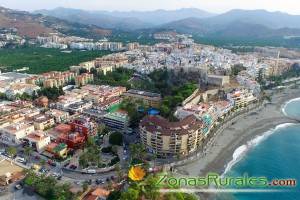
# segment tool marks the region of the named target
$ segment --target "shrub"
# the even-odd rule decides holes
[[[112,146],[107,146],[109,147],[103,147],[101,150],[102,153],[112,153]]]
[[[122,134],[118,132],[113,132],[115,133],[110,134],[109,139],[109,143],[112,145],[116,145],[121,146],[123,142],[123,136]]]
[[[119,162],[120,160],[118,156],[117,156],[113,158],[108,165],[108,166],[112,166]]]

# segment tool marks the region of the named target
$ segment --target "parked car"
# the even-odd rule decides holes
[[[53,177],[58,177],[60,175],[58,173],[54,172],[51,174]]]
[[[37,170],[35,171],[39,171],[41,168],[41,166],[37,164],[33,164],[35,165],[32,165],[32,169]]]
[[[18,156],[16,157],[16,161],[21,163],[26,164],[26,162],[27,162],[25,158]]]
[[[56,165],[56,162],[50,159],[46,162],[50,165],[56,167],[57,163]]]
[[[50,171],[44,167],[42,167],[39,171],[42,173],[46,173]]]
[[[65,169],[70,163],[71,162],[68,162],[64,164]]]
[[[96,174],[96,170],[94,169],[88,169],[87,171],[86,169],[86,173],[91,174]]]
[[[17,184],[15,187],[16,190],[21,190],[23,188],[21,184]]]
[[[73,182],[77,185],[81,185],[81,183],[82,182],[78,181]]]
[[[96,184],[100,185],[98,184],[104,184],[104,180],[100,179],[96,179]]]
[[[40,156],[36,155],[34,158],[37,160],[41,159],[40,158]]]
[[[74,170],[77,169],[77,166],[72,164],[72,165],[69,166],[69,168]]]

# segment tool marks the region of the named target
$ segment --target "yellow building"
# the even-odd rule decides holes
[[[162,100],[161,95],[157,93],[153,93],[144,91],[135,90],[131,89],[124,93],[123,95],[125,99],[129,99],[131,101],[136,101],[134,102],[142,101],[145,105],[150,107],[159,108]]]
[[[75,77],[75,84],[78,86],[82,86],[86,85],[90,83],[94,80],[93,74],[84,73]]]
[[[46,148],[46,150],[50,155],[51,156],[58,158],[66,158],[68,153],[68,148],[66,144],[62,143],[57,143],[53,142],[49,144]],[[46,154],[45,152],[44,154]]]
[[[48,144],[50,144],[50,136],[47,136],[44,132],[40,131],[36,131],[26,136],[26,140],[25,138],[24,141],[27,141],[30,146],[34,148],[33,149],[39,152],[43,151]]]
[[[54,118],[44,115],[40,114],[41,115],[38,115],[33,118],[34,124],[35,129],[38,130],[45,130],[50,128],[55,125],[55,123]]]
[[[170,122],[160,116],[148,116],[143,119],[140,124],[139,129],[140,133],[141,141],[147,148],[151,152],[155,154],[160,157],[166,158],[169,157],[186,156],[191,153],[196,151],[202,144],[204,139],[204,135],[202,132],[203,125],[202,121],[197,118],[193,115],[191,115],[178,122]]]

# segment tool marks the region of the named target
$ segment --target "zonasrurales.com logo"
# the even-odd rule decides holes
[[[227,188],[242,189],[248,188],[255,189],[280,189],[289,187],[291,188],[296,186],[296,179],[274,179],[270,181],[267,177],[253,177],[246,174],[242,176],[238,177],[223,177],[218,174],[214,173],[209,173],[205,176],[201,177],[178,177],[173,175],[167,174],[163,174],[159,175],[159,178],[157,184],[159,187],[166,188],[196,188],[208,188],[213,185],[215,193],[216,189],[221,189],[223,190]],[[267,190],[270,191],[272,190]]]

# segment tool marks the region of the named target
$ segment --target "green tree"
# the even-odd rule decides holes
[[[117,132],[114,132],[110,134],[109,138],[109,142],[111,145],[115,145],[122,146],[123,142],[123,135],[121,133]]]
[[[31,161],[31,156],[33,151],[32,147],[26,146],[24,149],[24,153],[26,157],[29,162]]]
[[[87,154],[83,153],[82,156],[81,154],[78,161],[81,168],[85,168],[88,167],[89,163],[88,161]]]
[[[115,166],[115,170],[118,178],[118,181],[121,181],[123,178],[123,172],[121,168],[120,164],[116,164]]]
[[[5,93],[1,93],[0,91],[0,99],[5,100],[7,100],[8,99]]]
[[[129,189],[121,194],[121,199],[124,200],[138,200],[139,198],[139,191],[135,189],[131,188],[129,188]]]
[[[43,159],[40,160],[40,164],[43,168],[46,164],[46,161]]]
[[[145,146],[139,143],[135,144],[130,144],[129,148],[132,161],[133,159],[137,159],[141,160],[145,159],[145,158],[147,154],[145,147]]]
[[[7,152],[9,156],[10,155],[12,157],[14,157],[17,153],[17,149],[14,147],[11,146],[7,148]]]
[[[79,70],[79,74],[88,73],[88,70],[84,68],[80,68]]]
[[[233,76],[237,76],[240,71],[246,70],[246,68],[241,64],[237,64],[233,66],[231,70],[231,75]]]
[[[107,200],[120,200],[121,196],[121,192],[119,191],[112,191],[111,193],[110,191],[109,197],[108,195]]]
[[[94,147],[96,145],[94,137],[89,136],[87,139],[86,146],[87,147]]]
[[[82,184],[82,189],[84,193],[88,188],[88,184],[89,183],[85,182]]]

